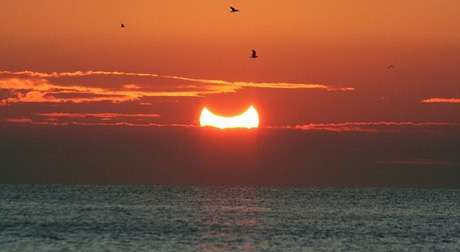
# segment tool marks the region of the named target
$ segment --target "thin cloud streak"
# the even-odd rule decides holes
[[[34,122],[31,118],[21,117],[17,117],[13,118],[8,118],[7,117],[6,122],[11,123],[19,123],[17,124],[22,123],[33,124]]]
[[[445,104],[460,104],[460,98],[429,98],[421,101],[422,103],[429,104],[434,104],[438,103]]]
[[[152,73],[138,73],[130,72],[108,71],[86,71],[64,72],[54,72],[50,73],[29,71],[0,71],[0,74],[45,78],[77,77],[92,76],[102,75],[103,76],[117,76],[140,77],[145,77],[160,78],[186,81],[198,83],[220,85],[228,85],[242,88],[245,87],[260,88],[283,89],[322,89],[328,91],[354,91],[355,89],[351,87],[333,87],[325,84],[307,83],[270,82],[253,82],[235,81],[215,80],[198,78],[194,78],[172,75],[163,75]]]
[[[54,112],[52,113],[43,113],[37,114],[40,116],[54,118],[95,118],[105,120],[103,119],[125,118],[157,118],[161,116],[158,114],[134,114],[112,113],[60,113]]]
[[[162,77],[158,74],[144,73],[137,73],[125,72],[111,71],[113,72],[105,71],[85,71],[63,72],[52,72],[48,73],[44,72],[26,71],[0,71],[0,74],[11,75],[24,76],[40,78],[51,78],[74,77],[78,77],[93,76],[100,75],[105,76],[121,76],[144,77]]]
[[[33,116],[28,117],[24,116],[8,118],[5,121],[9,123],[39,125],[62,126],[69,126],[73,125],[84,126],[114,126],[147,127],[165,127],[169,126],[171,127],[186,126],[190,127],[190,125],[182,124],[163,124],[151,121],[161,117],[160,114],[153,113],[149,114],[144,114],[134,113],[130,114],[122,113],[79,113],[57,112],[50,112],[48,113],[38,113]]]
[[[190,128],[199,127],[198,125],[190,124],[168,123],[155,123],[151,122],[145,123],[137,123],[124,121],[120,122],[113,122],[99,121],[95,122],[69,121],[64,122],[60,121],[51,120],[41,121],[36,121],[31,118],[23,117],[16,118],[8,118],[5,120],[7,123],[20,124],[34,125],[41,126],[105,126],[128,127],[179,127]]]
[[[178,127],[199,128],[199,124],[163,123],[146,122],[116,121],[106,121],[106,118],[117,119],[134,119],[140,117],[147,118],[158,118],[157,114],[129,114],[107,113],[94,114],[72,113],[39,113],[38,116],[47,118],[45,120],[36,118],[34,119],[26,117],[8,118],[5,121],[9,123],[39,125],[64,126],[113,126],[136,127]],[[262,129],[305,131],[321,131],[335,133],[345,133],[349,132],[362,133],[374,133],[397,132],[404,130],[424,130],[447,129],[460,129],[460,123],[440,122],[400,122],[383,121],[379,122],[354,122],[332,123],[311,123],[302,125],[284,126],[263,126],[259,128]],[[88,118],[96,119],[99,121],[78,121],[78,119],[86,119]],[[70,121],[64,121],[61,119],[74,119]]]
[[[170,75],[162,75],[151,73],[145,73],[94,71],[54,72],[50,73],[27,71],[0,71],[0,75],[5,76],[0,81],[0,90],[6,90],[10,95],[0,100],[0,105],[5,105],[17,103],[77,103],[104,102],[119,103],[139,100],[145,97],[201,97],[214,94],[236,93],[243,88],[286,89],[312,89],[328,91],[352,91],[355,89],[348,87],[333,87],[322,84],[294,83],[281,82],[277,83],[263,82],[250,82],[201,79]],[[119,88],[111,88],[88,86],[82,84],[72,85],[55,84],[57,78],[70,77],[84,77],[86,76],[120,76],[160,78],[172,80],[178,80],[200,84],[202,85],[186,85],[182,84],[169,87],[169,91],[155,91],[143,89],[143,87],[134,83],[128,83]]]
[[[150,91],[128,90],[115,90],[106,88],[90,87],[79,85],[69,86],[54,84],[45,79],[25,79],[12,78],[0,80],[0,88],[10,92],[10,96],[0,100],[0,105],[6,105],[16,103],[74,103],[105,102],[118,103],[138,100],[145,97],[197,97],[212,94],[237,92],[234,88],[225,88],[205,87],[206,89],[202,91]],[[56,97],[60,94],[89,94],[93,97]]]
[[[354,122],[332,123],[312,123],[300,125],[290,126],[271,127],[269,128],[281,129],[302,130],[311,131],[315,131],[344,132],[352,132],[375,133],[385,131],[397,131],[404,128],[411,128],[428,129],[444,127],[456,128],[460,128],[460,123],[442,122],[401,122],[382,121],[378,122]]]
[[[276,83],[268,82],[252,82],[234,81],[236,82],[221,80],[198,79],[176,76],[162,76],[163,78],[167,78],[171,79],[188,81],[195,82],[210,84],[225,85],[237,86],[243,88],[256,88],[279,89],[320,89],[328,91],[353,91],[356,89],[349,87],[339,88],[335,87],[331,87],[327,85],[321,84],[292,83],[280,82]]]

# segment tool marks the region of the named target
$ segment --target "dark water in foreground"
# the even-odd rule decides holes
[[[125,186],[18,186],[0,185],[0,251],[54,251],[71,250],[94,251],[308,251],[335,250],[358,251],[421,250],[460,250],[460,190],[408,189],[293,189],[220,187],[222,188]]]

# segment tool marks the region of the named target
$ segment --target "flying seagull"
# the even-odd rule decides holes
[[[253,58],[254,59],[258,57],[257,54],[256,50],[254,49],[252,49],[252,54],[250,58]]]
[[[239,10],[232,6],[230,6],[230,12],[232,13],[239,12]]]

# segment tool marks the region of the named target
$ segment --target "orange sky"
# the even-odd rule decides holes
[[[382,1],[360,0],[286,0],[282,1],[264,0],[230,1],[206,0],[74,0],[2,0],[0,6],[0,183],[133,183],[190,184],[374,186],[389,185],[460,186],[458,146],[460,142],[460,0],[390,0]],[[216,131],[197,127],[200,112],[204,106],[219,115],[234,115],[246,109],[253,104],[260,114],[260,128],[252,131]],[[252,48],[257,49],[259,59],[249,59]],[[230,4],[240,9],[240,13],[229,13]]]
[[[139,0],[135,1],[72,1],[46,0],[42,1],[8,0],[2,2],[0,14],[0,75],[0,120],[19,119],[42,113],[106,113],[159,114],[161,118],[153,118],[165,123],[195,124],[198,112],[203,105],[209,105],[220,113],[235,113],[254,103],[263,114],[262,119],[264,125],[289,126],[315,122],[397,121],[436,122],[457,122],[460,109],[460,74],[457,67],[460,63],[459,2],[447,0],[368,1],[364,0],[342,1],[259,0],[245,1],[217,1],[213,0],[185,1],[170,0],[160,1]],[[44,77],[17,74],[25,69],[43,74],[53,72],[98,71],[148,74],[144,75],[103,75]],[[260,58],[253,60],[248,59],[251,48],[258,49]],[[236,14],[229,13],[230,4],[242,11]],[[224,85],[208,82],[212,80],[224,81]],[[392,70],[385,69],[390,64],[397,66]],[[29,94],[19,87],[29,87]],[[120,23],[127,24],[125,29],[120,29]],[[319,84],[325,88],[309,88]],[[306,88],[291,88],[298,84]]]

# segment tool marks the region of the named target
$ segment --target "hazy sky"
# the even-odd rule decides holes
[[[53,128],[74,125],[81,127],[129,127],[136,132],[137,126],[193,129],[197,124],[200,110],[206,105],[219,114],[229,115],[241,112],[252,104],[260,111],[262,128],[282,129],[289,132],[310,131],[332,134],[377,134],[385,132],[437,132],[448,136],[453,129],[460,128],[460,37],[460,2],[448,0],[401,1],[337,0],[313,1],[308,0],[194,1],[163,0],[155,1],[144,0],[122,1],[3,0],[0,9],[0,124],[17,134],[13,128],[21,126]],[[405,165],[428,159],[437,164],[457,162],[443,159],[433,153],[400,158]],[[259,59],[249,59],[252,48],[258,51]],[[233,14],[229,12],[229,6],[236,6],[241,12]]]

